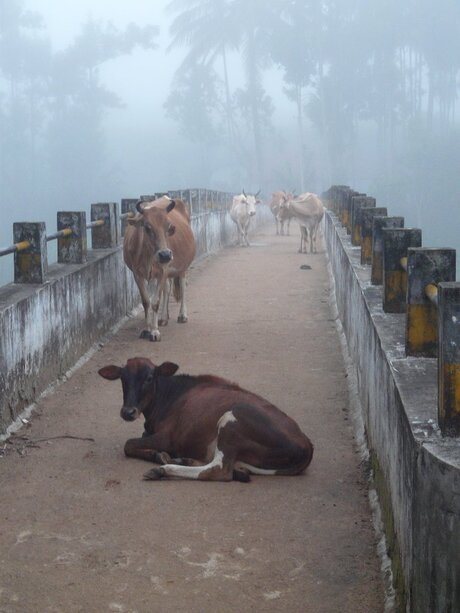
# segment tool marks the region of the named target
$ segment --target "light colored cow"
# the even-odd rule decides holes
[[[187,319],[185,296],[185,273],[195,256],[196,246],[187,209],[181,200],[171,200],[167,195],[151,202],[137,202],[138,213],[133,219],[129,219],[124,238],[123,252],[126,265],[132,271],[140,293],[145,315],[145,328],[141,333],[141,337],[153,341],[159,341],[161,337],[158,326],[167,325],[169,316],[168,307],[171,284],[175,299],[180,302],[179,323],[185,323]],[[153,295],[151,299],[149,290],[152,285]]]
[[[238,232],[238,244],[242,246],[250,246],[249,241],[247,237],[250,219],[256,214],[256,206],[260,201],[258,197],[260,190],[254,195],[245,195],[244,189],[241,195],[234,196],[230,212],[230,216],[236,225]]]
[[[298,221],[300,226],[301,238],[299,252],[307,253],[307,247],[308,239],[310,242],[310,253],[317,253],[316,242],[318,229],[324,214],[324,207],[322,202],[316,194],[307,192],[295,198],[280,203],[278,215],[279,221],[288,217],[288,215],[294,216]]]
[[[290,224],[292,217],[287,214],[283,220],[279,221],[278,216],[279,209],[280,203],[295,198],[294,194],[292,192],[280,191],[276,191],[272,193],[272,199],[270,204],[270,208],[275,218],[276,230],[276,235],[284,235],[284,225],[286,221],[286,235],[290,235]]]

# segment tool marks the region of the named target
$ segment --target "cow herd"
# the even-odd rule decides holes
[[[125,445],[125,455],[151,461],[157,466],[144,475],[148,481],[171,477],[202,480],[249,481],[249,474],[270,475],[293,475],[302,473],[312,460],[313,444],[292,419],[265,399],[229,381],[213,375],[190,376],[176,373],[178,366],[170,361],[156,365],[147,358],[130,358],[124,367],[109,365],[99,370],[100,377],[110,380],[121,380],[123,391],[122,419],[129,421],[144,416],[144,431],[142,437],[128,440]],[[129,219],[124,238],[123,253],[126,265],[132,272],[140,294],[146,322],[140,336],[151,341],[160,341],[159,327],[168,324],[170,293],[180,303],[178,323],[187,323],[185,275],[195,256],[196,247],[189,214],[185,202],[164,196],[151,202],[137,202],[137,215]],[[278,191],[273,193],[270,208],[275,218],[277,234],[288,233],[292,217],[298,221],[301,235],[300,252],[306,252],[309,241],[311,254],[316,252],[316,238],[324,210],[321,200],[314,193],[305,193],[295,196],[290,192]],[[231,202],[230,217],[237,227],[238,245],[249,248],[248,227],[260,203],[259,192],[247,195],[244,190]]]

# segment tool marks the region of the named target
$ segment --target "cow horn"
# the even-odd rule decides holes
[[[138,200],[136,204],[136,208],[139,213],[143,213],[144,205],[142,200]]]
[[[244,189],[243,188],[242,192],[244,196],[245,198],[246,196],[246,194]]]
[[[257,193],[255,195],[256,199],[257,198],[261,191],[261,189],[259,189]]]

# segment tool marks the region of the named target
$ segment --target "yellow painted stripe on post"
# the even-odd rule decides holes
[[[73,230],[70,228],[66,228],[62,230],[62,236],[64,237],[71,236],[73,234]]]
[[[407,348],[411,353],[424,354],[430,355],[437,344],[438,340],[438,331],[437,310],[434,304],[409,304],[407,307]]]
[[[372,255],[372,237],[367,236],[363,238],[361,247],[363,255],[364,263],[369,264],[371,263]]]
[[[454,417],[460,417],[460,364],[456,363],[443,363],[443,371],[441,374],[443,381],[439,388],[439,403],[440,417],[450,420]],[[445,414],[445,407],[450,407],[450,415]]]
[[[399,301],[400,294],[406,292],[407,284],[407,273],[403,270],[399,271],[385,272],[386,280],[387,300],[390,302],[397,300]]]
[[[357,224],[355,224],[353,230],[353,243],[357,246],[361,245],[361,226]]]
[[[400,261],[401,266],[404,271],[408,271],[407,270],[408,259],[407,256],[401,258]]]

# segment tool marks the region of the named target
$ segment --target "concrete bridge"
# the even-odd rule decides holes
[[[437,426],[436,359],[404,357],[404,316],[383,314],[381,289],[370,284],[371,267],[361,263],[361,254],[342,225],[341,192],[329,192],[322,253],[299,256],[297,230],[292,236],[276,237],[267,212],[261,215],[249,249],[222,246],[233,241],[231,226],[215,240],[215,229],[225,227],[225,213],[219,222],[204,216],[195,232],[211,244],[214,255],[197,260],[189,276],[189,324],[170,323],[158,345],[139,340],[140,314],[121,320],[135,306],[136,293],[116,246],[90,255],[86,264],[51,267],[46,285],[25,287],[7,286],[0,291],[2,336],[1,342],[2,424],[12,434],[3,441],[0,480],[2,523],[1,533],[0,611],[22,611],[226,611],[373,612],[388,610],[455,611],[459,602],[459,454],[457,439],[442,437]],[[168,359],[180,364],[182,372],[211,372],[225,376],[265,396],[295,418],[315,444],[314,460],[304,476],[287,478],[254,477],[251,483],[142,482],[145,464],[122,456],[125,439],[140,434],[141,425],[120,423],[120,386],[99,379],[97,369],[110,362],[119,364],[136,355],[146,355],[156,362]],[[379,533],[375,487],[379,493],[387,539]],[[20,430],[9,425],[36,394],[35,410],[19,414]],[[61,383],[40,397],[48,379],[67,373]],[[393,576],[383,554],[391,553]],[[67,370],[85,353],[75,369]]]

